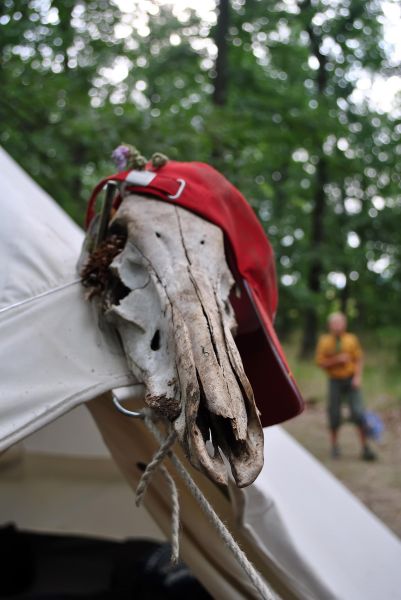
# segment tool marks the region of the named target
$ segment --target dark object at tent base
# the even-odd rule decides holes
[[[72,599],[113,600],[143,599],[156,600],[182,599],[205,600],[212,598],[190,572],[187,566],[181,562],[173,568],[170,564],[170,545],[139,539],[120,542],[84,537],[23,532],[19,531],[11,524],[0,529],[1,558],[0,598],[14,600],[68,600]]]

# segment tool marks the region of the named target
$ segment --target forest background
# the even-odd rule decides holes
[[[89,192],[99,179],[115,170],[109,156],[121,140],[136,145],[148,157],[157,149],[173,159],[207,161],[223,172],[246,196],[263,224],[276,253],[280,299],[276,325],[288,348],[308,400],[323,398],[322,377],[310,361],[317,338],[330,311],[340,309],[348,314],[351,328],[362,336],[367,354],[368,395],[384,397],[386,405],[401,406],[401,384],[398,366],[401,355],[400,266],[401,232],[400,156],[401,152],[400,45],[396,42],[401,20],[399,2],[372,0],[227,0],[198,2],[154,0],[3,0],[0,12],[0,143],[81,226]]]

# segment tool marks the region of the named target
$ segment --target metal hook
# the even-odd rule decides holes
[[[128,410],[121,405],[119,400],[116,395],[112,392],[112,400],[114,404],[118,411],[127,416],[135,418],[139,418],[144,419],[145,415],[141,412]]]

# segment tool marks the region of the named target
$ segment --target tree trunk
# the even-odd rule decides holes
[[[303,358],[310,356],[316,344],[318,325],[317,303],[321,289],[321,279],[324,272],[322,258],[322,247],[325,239],[324,220],[326,205],[326,198],[324,188],[328,181],[327,162],[322,147],[322,140],[318,140],[319,146],[318,150],[319,158],[316,168],[316,186],[313,201],[310,245],[312,257],[307,276],[307,285],[312,300],[306,308],[303,335],[300,354]],[[324,96],[325,89],[327,85],[326,57],[320,51],[320,45],[321,39],[310,24],[306,29],[309,38],[311,54],[316,57],[319,62],[319,68],[317,72],[316,83],[317,98],[321,101]],[[311,13],[311,2],[308,0],[305,4],[306,9]]]
[[[318,324],[318,319],[315,299],[317,299],[321,291],[321,279],[323,272],[323,266],[321,258],[321,248],[324,241],[324,217],[326,204],[325,197],[324,186],[327,180],[326,159],[322,156],[317,164],[316,175],[316,186],[313,205],[311,231],[311,241],[312,257],[307,278],[307,285],[312,297],[312,302],[306,307],[303,337],[301,351],[301,356],[304,357],[310,356],[316,344]]]
[[[347,314],[347,310],[349,297],[350,293],[348,275],[347,278],[346,284],[340,293],[340,310],[345,314]]]
[[[219,5],[217,22],[214,37],[214,41],[217,47],[217,55],[215,63],[215,71],[214,88],[212,98],[212,103],[217,109],[225,106],[227,102],[228,92],[228,51],[227,38],[229,23],[229,0],[220,0]],[[211,130],[211,162],[213,166],[219,170],[222,166],[224,152],[218,130]]]
[[[215,66],[216,76],[215,76],[213,96],[213,103],[218,106],[223,106],[226,104],[228,87],[228,55],[227,38],[229,23],[229,0],[220,0],[219,5],[219,10],[215,35],[215,41],[217,48],[217,54]]]

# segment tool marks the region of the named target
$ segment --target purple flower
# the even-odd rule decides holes
[[[118,171],[122,171],[127,169],[128,164],[128,160],[130,159],[132,154],[131,149],[127,146],[123,145],[119,145],[112,153],[111,157],[117,167]]]

